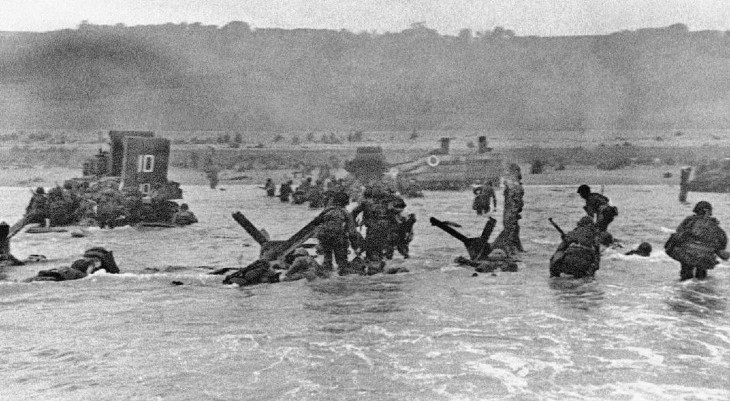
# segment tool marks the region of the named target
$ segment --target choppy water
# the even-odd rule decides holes
[[[461,244],[427,223],[429,215],[463,224],[462,232],[476,236],[486,221],[472,214],[470,193],[428,192],[425,199],[409,200],[409,208],[419,216],[411,259],[392,262],[406,266],[412,273],[390,276],[350,277],[311,282],[303,281],[243,288],[220,285],[222,277],[207,275],[207,267],[234,266],[254,260],[259,248],[229,215],[238,209],[277,238],[283,238],[305,224],[317,212],[269,199],[256,187],[237,186],[219,192],[202,187],[184,187],[186,199],[203,223],[188,228],[91,230],[87,238],[71,238],[68,233],[19,235],[13,239],[13,251],[20,259],[37,252],[51,259],[42,269],[69,263],[93,244],[113,249],[123,275],[98,274],[79,281],[59,283],[20,283],[12,280],[33,275],[39,266],[16,267],[0,284],[0,323],[4,331],[0,347],[0,399],[17,400],[239,400],[243,399],[338,400],[471,400],[494,399],[531,400],[730,400],[730,329],[727,306],[730,295],[728,266],[720,265],[706,282],[678,282],[679,266],[661,251],[663,242],[691,208],[676,202],[676,187],[607,187],[606,193],[621,211],[611,230],[630,247],[648,240],[655,248],[651,259],[608,253],[595,280],[548,279],[547,261],[560,239],[545,218],[552,216],[567,229],[580,217],[582,203],[571,187],[527,187],[522,236],[526,251],[520,272],[472,275],[472,270],[453,265],[452,258],[465,252]],[[20,216],[30,195],[27,189],[4,188],[0,218],[12,223]],[[691,200],[709,199],[726,229],[730,220],[730,199],[726,195],[690,195]],[[162,271],[148,275],[149,267]]]

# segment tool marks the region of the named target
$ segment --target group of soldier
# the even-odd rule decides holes
[[[310,208],[315,209],[322,208],[332,203],[333,195],[338,192],[344,192],[348,193],[349,189],[348,183],[341,179],[330,178],[325,185],[325,179],[317,179],[313,184],[311,176],[302,181],[298,187],[293,188],[293,180],[288,180],[280,184],[278,196],[276,193],[276,186],[272,179],[268,178],[263,188],[269,197],[278,197],[282,203],[292,202],[294,204],[300,205],[308,202]]]
[[[309,266],[311,270],[317,272],[316,276],[324,277],[336,271],[339,275],[354,274],[373,274],[385,271],[385,259],[393,259],[395,252],[400,253],[404,259],[409,257],[409,245],[413,238],[413,225],[417,222],[414,214],[404,214],[406,204],[403,198],[397,195],[394,190],[379,182],[363,187],[356,181],[349,182],[341,179],[330,178],[325,186],[324,180],[318,180],[313,184],[311,178],[305,178],[296,189],[292,189],[292,181],[288,180],[280,185],[278,197],[283,202],[289,202],[290,196],[294,204],[303,204],[308,201],[310,209],[325,207],[319,218],[320,222],[315,236],[319,242],[317,250],[323,257],[323,263],[318,267],[313,259],[307,259],[303,249],[298,250],[300,259],[297,266]],[[269,197],[276,197],[276,187],[270,178],[263,187]],[[300,273],[292,273],[303,270],[299,267],[286,273],[285,279],[304,276]],[[352,200],[358,201],[358,205],[350,212],[346,208]],[[356,256],[351,261],[348,256],[350,247]],[[392,273],[396,270],[386,270]]]
[[[385,259],[392,259],[396,251],[405,259],[409,257],[409,245],[413,237],[414,214],[404,214],[405,201],[386,185],[377,183],[364,187],[364,191],[358,192],[359,183],[332,179],[325,185],[323,180],[307,178],[293,191],[291,179],[281,184],[278,196],[283,203],[292,198],[295,205],[309,202],[309,208],[325,208],[319,217],[319,225],[315,235],[318,240],[318,253],[323,256],[323,263],[319,265],[306,249],[300,248],[291,254],[290,266],[283,279],[292,280],[310,276],[327,277],[335,271],[339,274],[373,274],[385,271]],[[36,189],[26,210],[25,223],[48,223],[55,225],[66,225],[89,219],[104,228],[143,218],[145,213],[168,213],[167,220],[180,225],[194,224],[198,220],[185,204],[174,208],[146,208],[139,194],[96,188],[75,187],[67,183],[64,187],[56,186],[47,192],[41,187]],[[607,228],[618,215],[618,210],[605,195],[591,191],[589,185],[580,185],[576,193],[585,201],[585,215],[579,219],[575,228],[565,234],[554,222],[563,239],[550,260],[550,277],[558,277],[563,274],[579,277],[593,276],[599,268],[602,249],[616,243]],[[693,209],[693,215],[685,218],[664,246],[667,255],[681,263],[680,280],[703,279],[718,263],[717,258],[728,260],[727,235],[712,214],[710,202],[699,201]],[[479,260],[467,260],[480,271],[493,271],[497,265],[507,271],[515,270],[514,255],[524,251],[518,234],[524,195],[519,167],[515,165],[504,178],[504,202],[503,231],[489,247],[489,253]],[[63,271],[48,271],[33,280],[55,280],[80,278],[100,268],[114,273],[119,271],[109,252],[96,250],[89,254],[105,262],[100,264],[87,257]],[[498,206],[492,182],[487,183],[474,189],[473,208],[479,216]],[[629,251],[627,255],[649,256],[653,247],[644,241],[636,250]],[[274,182],[270,178],[264,187],[268,196],[277,196]],[[358,203],[350,212],[347,208],[352,194]],[[356,256],[349,260],[350,247]]]
[[[592,276],[600,265],[601,246],[611,246],[614,241],[613,236],[607,231],[608,227],[618,214],[618,208],[612,205],[607,197],[599,193],[592,192],[589,186],[581,185],[577,192],[585,201],[584,209],[586,213],[578,222],[576,228],[567,233],[561,233],[562,241],[550,261],[550,277],[559,277],[562,273],[577,277]],[[717,219],[712,216],[712,205],[706,201],[700,201],[694,207],[692,216],[685,218],[664,245],[667,256],[680,262],[680,280],[707,278],[707,272],[718,264],[717,258],[727,261],[730,255],[726,250],[727,244],[727,235],[720,227]],[[626,255],[650,256],[652,248],[650,243],[642,242],[637,249],[629,251]]]
[[[152,197],[144,197],[142,193],[135,189],[118,190],[116,181],[105,182],[101,181],[91,186],[85,182],[66,181],[63,186],[56,186],[47,191],[42,187],[38,187],[34,192],[24,214],[24,224],[31,224],[35,223],[52,227],[75,224],[87,226],[98,226],[102,228],[111,228],[143,222],[167,222],[179,225],[194,224],[198,220],[185,203],[179,206],[177,203]]]

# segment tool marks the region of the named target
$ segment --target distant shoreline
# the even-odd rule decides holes
[[[524,185],[579,185],[584,182],[593,185],[656,185],[679,186],[679,166],[630,166],[615,170],[601,170],[591,166],[567,166],[565,170],[549,170],[541,174],[529,174],[529,165],[522,164],[523,180]],[[65,180],[80,176],[80,169],[57,167],[16,167],[0,166],[0,187],[21,187],[34,188],[39,186],[48,187],[62,185]],[[277,183],[285,179],[293,179],[296,185],[300,178],[295,178],[292,170],[251,170],[240,172],[224,170],[220,174],[219,186],[263,184],[269,176]],[[170,168],[168,178],[183,185],[209,185],[205,173],[199,170],[180,168]],[[673,174],[669,179],[662,176],[667,172]]]

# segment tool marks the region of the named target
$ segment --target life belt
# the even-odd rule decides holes
[[[439,165],[440,163],[440,159],[435,155],[430,155],[427,160],[427,164],[432,167],[435,167]]]

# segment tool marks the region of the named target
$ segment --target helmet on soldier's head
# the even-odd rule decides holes
[[[591,190],[589,186],[584,184],[578,187],[577,193],[582,195],[586,195],[591,193]]]
[[[592,225],[594,224],[593,219],[592,217],[588,216],[584,216],[578,221],[577,225],[578,227],[582,227]]]
[[[507,258],[507,256],[506,252],[502,249],[497,248],[491,251],[488,256],[489,259],[503,259]]]
[[[645,254],[650,254],[652,251],[652,245],[647,242],[642,242],[638,247],[637,249],[640,253]]]
[[[705,201],[699,201],[695,206],[693,210],[694,214],[710,214],[712,211],[712,206],[709,202]]]
[[[102,259],[110,252],[105,249],[106,248],[100,247],[95,247],[88,249],[84,252],[83,257],[86,258],[97,258],[101,260]]]
[[[38,194],[42,195],[45,194],[45,189],[42,187],[40,186],[36,188],[35,193]]]

